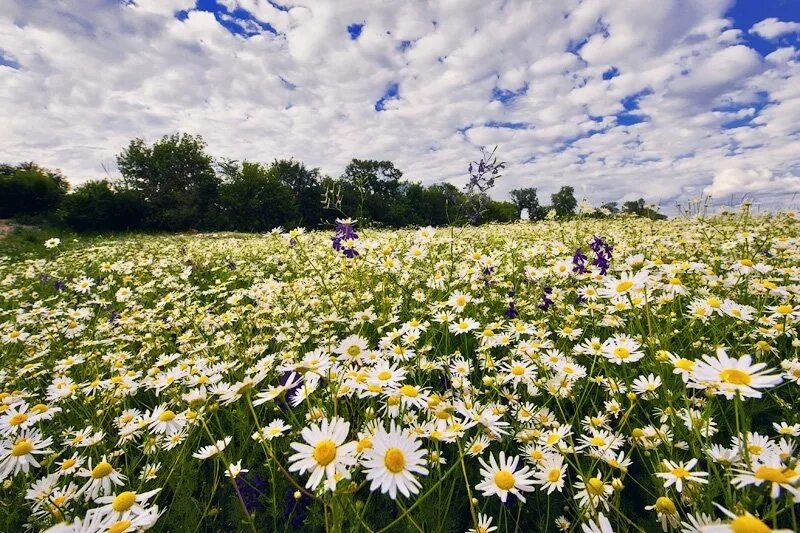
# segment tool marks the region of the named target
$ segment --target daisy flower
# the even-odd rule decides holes
[[[424,467],[426,452],[419,441],[393,426],[388,433],[382,427],[371,437],[371,447],[364,450],[361,462],[365,469],[366,479],[371,482],[370,489],[374,491],[379,488],[382,493],[388,493],[391,499],[395,499],[398,491],[407,497],[418,493],[420,485],[414,474],[427,475],[429,471]]]
[[[202,447],[196,452],[192,454],[192,457],[199,459],[207,459],[215,455],[219,454],[229,445],[232,440],[232,436],[227,436],[221,440],[217,440],[215,444]]]
[[[602,355],[614,364],[620,365],[624,363],[630,363],[638,361],[644,357],[644,353],[640,351],[641,345],[633,339],[624,335],[618,335],[609,339],[604,342]]]
[[[301,431],[301,435],[305,443],[295,442],[291,443],[291,447],[297,452],[289,458],[290,464],[289,470],[304,474],[309,470],[311,474],[306,484],[307,488],[315,490],[325,476],[326,480],[325,487],[331,491],[335,490],[336,484],[341,478],[350,479],[349,468],[356,464],[355,454],[357,443],[353,442],[345,443],[351,425],[338,416],[330,420],[323,420],[321,425],[313,424]]]
[[[89,478],[80,490],[80,494],[85,494],[88,499],[94,500],[102,496],[106,496],[112,493],[113,485],[122,486],[127,477],[119,472],[106,460],[106,456],[103,456],[101,460],[94,466],[91,458],[89,459],[88,468],[82,468],[77,472],[77,476]]]
[[[765,363],[757,363],[753,364],[751,356],[746,355],[738,359],[729,357],[724,348],[720,347],[716,353],[716,357],[704,356],[702,360],[697,363],[689,384],[691,388],[705,389],[710,388],[714,389],[715,393],[731,399],[737,394],[745,398],[760,398],[763,394],[757,389],[771,388],[782,382],[782,377],[777,374],[769,374]]]
[[[483,477],[483,481],[476,486],[476,490],[481,490],[484,496],[497,495],[502,502],[506,502],[509,493],[513,494],[525,503],[524,492],[530,492],[534,490],[533,472],[527,465],[518,470],[519,457],[511,456],[507,458],[502,450],[499,455],[499,461],[495,459],[494,454],[489,454],[489,461],[488,465],[482,458],[478,458],[481,466],[480,473]]]
[[[747,470],[737,470],[731,484],[738,489],[751,485],[760,486],[766,483],[770,489],[770,497],[775,500],[779,497],[782,488],[792,494],[795,498],[800,499],[800,490],[797,486],[800,481],[800,472],[785,466],[777,454],[771,454],[754,462],[753,467]]]
[[[493,518],[489,516],[482,513],[478,513],[477,520],[477,528],[472,528],[468,529],[466,533],[491,533],[497,530],[497,526],[492,526]]]
[[[126,491],[113,495],[106,496],[98,498],[96,502],[100,504],[105,504],[92,510],[105,516],[110,523],[118,523],[124,520],[131,520],[143,514],[147,514],[153,510],[157,512],[158,506],[148,508],[144,504],[162,489],[158,488],[147,492],[139,493],[132,491]]]
[[[585,507],[594,512],[599,506],[608,510],[608,500],[613,492],[612,485],[604,483],[599,470],[596,476],[586,479],[582,476],[578,475],[579,481],[575,483],[574,488],[578,489],[573,498],[578,500],[580,506]]]
[[[534,475],[534,483],[541,486],[542,490],[546,490],[549,495],[555,490],[561,492],[565,483],[564,476],[568,467],[563,462],[563,456],[554,454],[546,457],[542,462],[540,462]]]
[[[682,492],[684,481],[688,482],[691,481],[703,484],[708,483],[706,477],[709,473],[692,470],[698,461],[694,458],[687,462],[682,462],[678,463],[665,459],[663,463],[667,471],[656,473],[656,476],[666,480],[664,484],[666,489],[674,484],[678,492]]]
[[[16,437],[0,441],[0,481],[16,475],[20,472],[27,474],[32,466],[38,469],[40,465],[34,456],[48,454],[53,451],[47,448],[53,442],[50,437],[43,439],[41,432],[36,428],[21,431]]]
[[[680,518],[675,505],[672,500],[664,496],[660,496],[653,505],[647,506],[644,508],[647,510],[655,510],[663,531],[667,532],[669,528],[677,527],[680,523]]]

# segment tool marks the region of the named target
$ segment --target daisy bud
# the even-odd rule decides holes
[[[473,506],[477,506],[478,504],[478,499],[474,497],[471,500],[472,507]]]
[[[293,494],[295,500],[299,500],[300,499],[302,495],[300,491],[298,490],[296,490]]]
[[[633,401],[637,398],[636,394],[632,392],[628,392],[626,396],[627,396],[628,400]]]
[[[483,381],[484,386],[492,386],[495,382],[494,378],[490,376],[484,376],[482,381]]]
[[[619,478],[613,478],[611,484],[612,487],[615,491],[620,492],[623,490],[624,486],[623,481]]]

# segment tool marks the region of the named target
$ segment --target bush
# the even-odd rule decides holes
[[[107,181],[90,181],[80,186],[71,194],[65,198],[63,209],[63,219],[66,224],[77,231],[116,231],[138,229],[142,228],[146,215],[146,206],[143,200],[136,192],[124,189],[117,190]]]
[[[28,215],[32,216],[43,215],[54,211],[59,205],[67,189],[66,182],[56,173],[47,171],[32,164],[24,164],[16,167],[5,165],[0,166],[0,218],[9,218]]]

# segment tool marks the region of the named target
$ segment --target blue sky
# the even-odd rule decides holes
[[[0,16],[0,161],[34,160],[63,169],[74,183],[117,174],[113,156],[134,136],[152,140],[175,130],[203,134],[213,155],[254,160],[295,157],[330,174],[339,174],[351,157],[391,159],[414,181],[464,183],[466,163],[484,146],[495,146],[510,166],[495,192],[501,198],[515,187],[536,186],[545,197],[566,183],[593,204],[643,197],[670,213],[676,203],[707,193],[721,203],[736,203],[747,197],[766,208],[797,207],[791,200],[800,188],[800,3],[796,0],[661,0],[657,3],[614,0],[571,0],[536,3],[525,0],[479,0],[382,3],[377,2],[234,0],[86,0],[81,2],[12,0]]]

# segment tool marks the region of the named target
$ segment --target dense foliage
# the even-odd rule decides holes
[[[0,218],[47,215],[49,222],[61,221],[65,226],[80,232],[98,232],[137,230],[175,231],[198,230],[223,230],[262,232],[277,228],[330,228],[343,213],[356,217],[361,224],[374,227],[443,226],[463,223],[512,222],[526,213],[529,220],[542,220],[550,213],[561,220],[576,215],[578,206],[573,187],[565,186],[551,196],[552,206],[540,206],[535,187],[511,191],[512,201],[495,201],[487,195],[506,164],[496,159],[494,151],[468,165],[467,185],[462,189],[446,182],[427,186],[403,179],[403,173],[389,161],[352,159],[340,177],[330,177],[295,160],[276,160],[270,163],[213,159],[200,136],[174,133],[148,145],[143,139],[134,139],[118,154],[117,163],[122,179],[115,182],[105,180],[84,182],[69,194],[66,180],[59,173],[45,170],[30,163],[17,166],[0,165]],[[650,218],[663,217],[640,201],[625,203],[623,211]],[[596,211],[593,216],[604,216],[619,211],[615,206],[611,211]]]
[[[795,216],[751,217],[747,213],[655,221],[632,217],[397,231],[362,229],[345,219],[331,232],[276,231],[265,235],[207,234],[48,242],[40,258],[0,261],[0,530],[51,529],[55,532],[127,531],[152,527],[160,531],[493,531],[556,531],[771,531],[766,525],[797,530],[800,345],[800,234]],[[256,184],[275,180],[267,168],[235,168]]]

